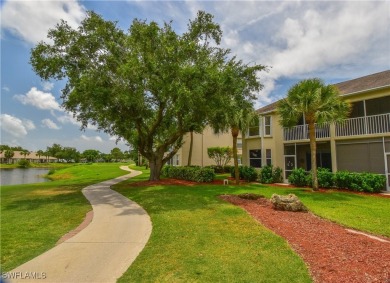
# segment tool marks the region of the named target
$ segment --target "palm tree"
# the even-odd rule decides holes
[[[7,162],[8,165],[10,159],[14,156],[14,151],[12,149],[8,149],[4,151],[4,157],[6,158]]]
[[[215,113],[211,119],[210,124],[216,133],[220,133],[230,131],[233,138],[233,155],[235,171],[235,183],[239,185],[239,173],[237,147],[237,139],[240,133],[244,133],[248,129],[249,125],[253,122],[255,117],[258,117],[254,110],[253,104],[256,97],[253,93],[254,91],[258,91],[263,87],[257,79],[257,72],[265,69],[265,67],[261,65],[256,65],[252,67],[245,65],[243,65],[241,61],[237,61],[233,57],[224,67],[222,79],[223,81],[221,91],[226,95],[223,103]]]
[[[26,156],[30,154],[30,152],[28,150],[24,149],[20,151],[22,152],[21,153],[24,157],[26,160]]]
[[[35,153],[37,154],[39,159],[39,163],[41,163],[41,161],[40,157],[44,155],[44,151],[43,150],[39,150]]]
[[[316,147],[315,124],[324,124],[332,122],[338,122],[343,120],[348,116],[350,109],[350,104],[340,98],[338,90],[334,85],[325,85],[321,79],[317,78],[313,78],[300,81],[289,89],[287,97],[278,103],[277,110],[280,117],[280,124],[284,127],[292,127],[297,125],[299,119],[303,117],[308,125],[311,154],[312,176],[312,186],[313,190],[318,190],[317,166],[316,157]]]

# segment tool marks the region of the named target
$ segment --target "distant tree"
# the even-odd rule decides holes
[[[115,148],[113,148],[110,153],[112,157],[115,161],[116,162],[117,162],[123,159],[124,157],[124,155],[122,151],[117,147]]]
[[[30,151],[29,151],[25,149],[23,149],[23,151],[22,149],[20,153],[24,156],[24,159],[26,159],[26,156],[29,155],[30,155]]]
[[[47,33],[51,43],[40,42],[31,52],[31,63],[35,72],[43,79],[67,79],[66,85],[62,92],[63,107],[74,114],[84,129],[90,122],[109,134],[122,138],[138,149],[139,153],[149,161],[151,171],[149,180],[159,180],[162,166],[176,154],[183,141],[183,135],[191,131],[192,125],[202,125],[210,114],[221,105],[227,94],[219,91],[221,80],[221,69],[230,51],[217,47],[220,43],[222,35],[219,25],[213,22],[213,16],[200,10],[195,20],[189,22],[187,31],[179,35],[173,29],[171,23],[164,23],[161,27],[155,22],[134,20],[127,32],[120,30],[115,22],[105,21],[101,16],[89,11],[77,31],[63,21]]]
[[[46,151],[43,152],[43,154],[46,158],[46,164],[49,160],[50,154],[50,152],[46,150]]]
[[[232,148],[228,147],[209,147],[211,148],[207,148],[207,151],[209,158],[213,159],[216,163],[217,166],[226,166],[230,161],[233,156],[233,153]]]
[[[8,164],[10,160],[14,155],[14,151],[12,149],[8,149],[4,151],[4,156],[7,161]]]
[[[88,150],[83,151],[82,156],[84,158],[88,161],[86,162],[96,162],[96,161],[99,157],[100,156],[100,152],[97,150],[92,149],[88,149]]]
[[[2,151],[9,150],[11,148],[7,145],[0,145],[0,151]]]
[[[111,154],[101,153],[99,157],[101,159],[105,162],[112,162],[113,158]]]
[[[40,157],[43,156],[44,156],[44,151],[42,150],[38,150],[36,153],[40,161],[41,163],[41,161]]]
[[[54,144],[50,147],[47,147],[47,151],[51,157],[61,158],[58,156],[59,154],[63,149],[63,147],[59,144]]]
[[[80,153],[75,149],[77,148],[68,147],[64,147],[60,152],[56,154],[58,158],[65,160],[68,163],[73,161],[74,162],[79,162],[80,158]]]
[[[316,124],[322,124],[331,122],[342,121],[348,116],[350,109],[350,104],[340,98],[337,87],[330,85],[325,85],[322,79],[314,78],[300,81],[289,89],[287,97],[278,103],[277,110],[280,117],[280,124],[284,127],[294,127],[303,116],[309,128],[309,134],[311,154],[312,176],[312,186],[313,190],[318,190],[317,164],[316,155]]]

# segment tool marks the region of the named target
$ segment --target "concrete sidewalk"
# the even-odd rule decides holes
[[[82,192],[92,205],[94,214],[92,222],[81,232],[50,250],[26,263],[9,272],[8,276],[18,276],[18,278],[6,282],[70,282],[74,283],[81,282],[115,282],[128,268],[144,247],[148,240],[152,230],[152,226],[149,216],[139,205],[120,194],[110,189],[110,186],[140,174],[138,171],[131,171],[130,174],[114,179],[86,187]],[[129,170],[125,165],[120,169]]]

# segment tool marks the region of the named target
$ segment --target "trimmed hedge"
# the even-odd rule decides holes
[[[318,168],[317,174],[319,187],[326,188],[330,188],[332,187],[340,189],[345,189],[353,191],[366,192],[374,193],[379,192],[385,188],[386,181],[386,177],[382,175],[370,173],[360,173],[345,171],[339,171],[335,173],[330,172],[330,170],[326,168]],[[288,179],[290,183],[296,186],[311,186],[312,182],[312,175],[307,172],[302,168],[297,168],[293,170]]]
[[[196,166],[187,167],[177,166],[171,166],[167,165],[163,167],[161,172],[162,176],[169,178],[179,179],[198,182],[212,182],[215,178],[215,173],[213,169],[209,168],[204,168]]]
[[[259,174],[259,182],[265,184],[282,182],[283,181],[282,170],[280,167],[275,167],[275,169],[272,165],[269,165],[262,167]]]
[[[231,173],[232,168],[234,168],[234,166],[226,165],[227,166],[209,165],[211,166],[206,166],[203,168],[208,168],[213,169],[215,173],[219,174],[224,173]]]
[[[244,180],[248,182],[253,182],[257,180],[258,176],[258,174],[255,168],[254,167],[246,166],[239,166],[239,178]],[[230,174],[231,172],[231,177],[234,178],[235,176],[235,170],[234,165],[231,169]]]

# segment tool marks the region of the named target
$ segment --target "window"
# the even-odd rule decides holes
[[[364,101],[358,101],[360,102],[355,102],[350,105],[352,105],[350,114],[350,118],[364,117]]]
[[[239,138],[237,140],[237,149],[242,149],[242,140],[243,139]]]
[[[260,134],[259,119],[255,119],[253,123],[253,124],[250,125],[248,133],[249,136],[259,136]]]
[[[390,96],[386,96],[384,97],[373,99],[367,100],[365,101],[366,105],[366,114],[367,116],[384,114],[389,113],[390,113]]]
[[[253,150],[249,150],[249,159],[250,163],[249,165],[256,168],[261,168],[262,163],[261,160],[261,150],[259,149],[255,149]]]
[[[264,135],[267,136],[271,136],[271,116],[265,116],[264,119]]]
[[[179,155],[177,154],[173,156],[167,163],[167,165],[177,166],[181,165],[179,163]]]
[[[266,165],[271,166],[269,165],[273,165],[272,164],[271,149],[266,149]]]

